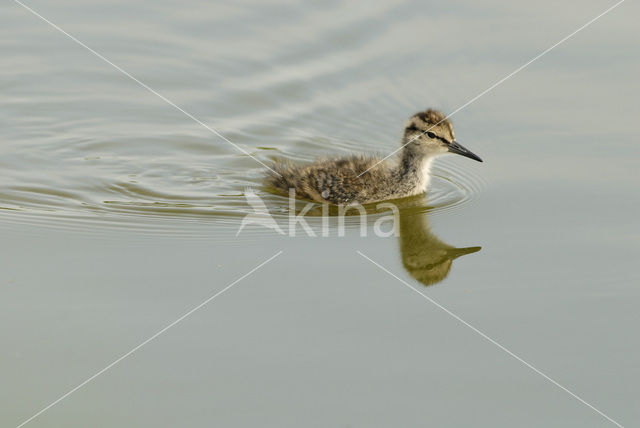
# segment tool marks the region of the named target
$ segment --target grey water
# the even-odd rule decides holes
[[[640,53],[637,4],[626,1],[452,116],[457,139],[484,159],[482,164],[451,156],[436,161],[433,180],[425,195],[402,202],[397,234],[385,237],[373,234],[373,213],[363,236],[356,218],[348,218],[344,237],[331,222],[329,236],[281,235],[253,223],[236,235],[245,215],[253,211],[244,195],[251,188],[282,225],[291,210],[287,200],[263,189],[264,164],[281,157],[299,162],[352,153],[391,153],[399,144],[404,120],[429,106],[449,114],[610,7],[616,2],[396,1],[363,2],[265,1],[220,2],[31,0],[23,3],[241,148],[233,146],[15,2],[0,4],[0,296],[0,426],[16,427],[70,391],[74,391],[23,426],[44,427],[156,427],[160,426],[289,427],[465,427],[616,426],[598,411],[627,428],[640,420],[640,338],[636,331],[640,319],[638,130]],[[187,313],[186,317],[78,389],[73,389]],[[321,225],[318,215],[308,218],[313,229]],[[243,277],[281,250],[282,254]]]

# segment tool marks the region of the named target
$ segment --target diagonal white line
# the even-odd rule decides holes
[[[81,388],[120,362],[134,353],[147,344],[189,316],[244,279],[283,253],[281,250],[246,273],[228,285],[224,288],[184,314],[126,353],[72,389],[21,423],[16,428],[22,427]]]
[[[404,144],[360,174],[359,173],[358,178],[393,155],[440,123],[449,118],[492,90],[546,54],[556,47],[575,35],[576,34],[593,23],[600,18],[624,2],[626,0],[620,0],[620,1],[607,9],[553,45],[543,51],[495,83],[472,98],[449,114],[443,119],[417,136],[411,138],[408,142]]]
[[[452,312],[430,297],[421,292],[416,288],[397,276],[387,269],[361,252],[356,250],[357,253],[375,265],[382,270],[396,279],[434,305],[487,340],[541,376],[576,399],[596,412],[618,427],[623,428],[623,426],[599,410],[541,371],[499,343],[457,315]]]
[[[216,130],[200,120],[170,100],[117,65],[99,53],[40,14],[25,4],[18,0],[13,1],[18,4],[72,40],[87,50],[113,67],[117,70],[137,83],[144,88],[181,112],[188,117],[225,141],[237,149],[250,157],[274,173],[280,175],[267,165],[241,147],[231,141]]]

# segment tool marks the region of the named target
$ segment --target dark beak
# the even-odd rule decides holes
[[[447,254],[448,258],[452,259],[452,260],[465,255],[474,253],[479,251],[483,248],[478,246],[478,247],[455,248],[450,248],[452,249],[447,250]]]
[[[458,154],[475,160],[483,163],[482,159],[464,147],[454,140],[448,146],[448,151],[452,153]]]

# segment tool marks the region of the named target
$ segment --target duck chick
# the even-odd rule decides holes
[[[323,203],[338,204],[348,204],[355,203],[364,204],[416,195],[424,192],[429,182],[431,165],[434,158],[445,153],[455,153],[482,162],[479,157],[455,141],[453,125],[443,114],[435,110],[429,109],[415,114],[406,122],[402,143],[402,148],[397,159],[388,161],[375,156],[355,155],[346,157],[320,160],[308,165],[296,165],[281,161],[273,164],[273,170],[267,178],[266,184],[279,191],[286,192],[294,188],[296,197]]]

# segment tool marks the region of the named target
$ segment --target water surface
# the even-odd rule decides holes
[[[482,165],[459,157],[438,160],[427,196],[413,199],[402,210],[400,236],[381,238],[370,234],[360,238],[358,222],[348,220],[346,236],[284,237],[254,225],[235,235],[244,215],[252,210],[242,195],[249,186],[261,196],[278,221],[287,221],[288,201],[263,190],[264,167],[13,2],[0,5],[2,108],[0,112],[0,249],[1,277],[0,425],[15,426],[279,250],[283,254],[142,349],[29,423],[33,426],[552,426],[601,427],[611,423],[484,339],[357,254],[358,250],[467,321],[626,427],[640,419],[637,323],[640,300],[638,198],[638,54],[637,5],[628,1],[452,117],[458,139],[486,161]],[[427,106],[452,111],[613,4],[602,1],[524,4],[505,2],[242,2],[53,2],[37,0],[29,6],[265,163],[279,156],[298,161],[351,153],[388,153],[397,147],[405,118]]]

